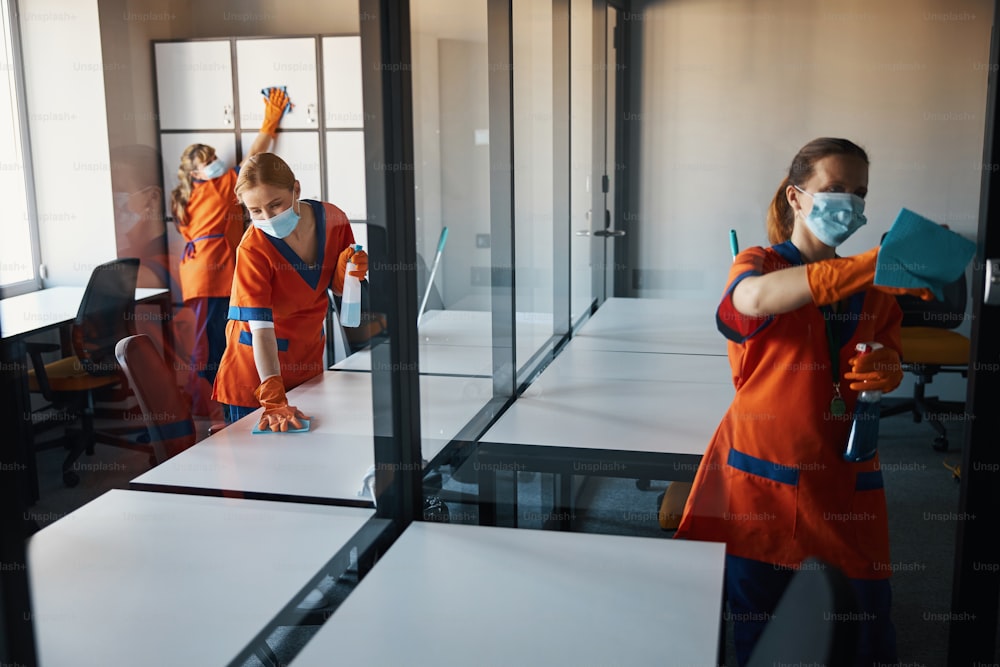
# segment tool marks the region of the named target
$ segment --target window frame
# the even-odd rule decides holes
[[[28,118],[20,26],[20,13],[17,0],[0,0],[0,8],[2,19],[9,28],[10,43],[4,47],[9,49],[12,68],[10,74],[14,88],[14,100],[15,104],[12,108],[16,125],[16,135],[19,139],[24,181],[24,191],[31,259],[32,278],[7,284],[0,283],[0,299],[42,289],[39,228],[31,154],[31,145]]]

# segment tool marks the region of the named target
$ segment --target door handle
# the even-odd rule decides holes
[[[615,230],[605,229],[603,230],[596,230],[590,233],[591,235],[601,237],[622,237],[626,235],[626,230]]]

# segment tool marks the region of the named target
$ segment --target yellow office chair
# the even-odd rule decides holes
[[[916,376],[912,399],[899,400],[889,397],[883,398],[882,417],[911,412],[914,422],[927,421],[938,434],[934,441],[934,449],[945,452],[948,448],[947,432],[940,418],[945,415],[964,416],[965,403],[957,401],[944,401],[935,396],[926,396],[926,387],[938,373],[958,373],[967,378],[970,356],[970,339],[954,330],[966,319],[967,285],[964,272],[959,279],[945,287],[943,300],[923,301],[913,296],[900,296],[896,299],[903,311],[901,334],[903,370]]]
[[[80,481],[73,465],[82,453],[93,454],[95,442],[138,449],[152,453],[152,448],[111,432],[100,432],[94,429],[95,403],[98,399],[121,401],[129,396],[128,386],[114,355],[115,345],[121,338],[135,334],[134,297],[140,260],[136,258],[122,258],[94,267],[72,327],[73,354],[50,363],[43,363],[42,353],[59,351],[60,345],[30,342],[27,346],[32,366],[28,373],[29,391],[40,393],[51,404],[40,409],[59,408],[79,416],[82,422],[82,432],[67,429],[67,447],[70,451],[62,465],[63,482],[67,486],[73,487]],[[46,449],[63,443],[56,441],[35,448]]]

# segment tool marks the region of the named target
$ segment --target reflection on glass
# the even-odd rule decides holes
[[[514,201],[516,344],[516,364],[521,369],[550,339],[553,329],[553,168],[553,87],[552,4],[523,0],[513,0],[513,63]]]
[[[591,267],[591,246],[593,242],[590,232],[595,229],[591,201],[596,172],[593,141],[594,105],[593,101],[595,73],[599,72],[593,52],[593,12],[591,0],[572,0],[570,11],[571,30],[570,45],[570,67],[571,123],[570,210],[571,322],[575,322],[589,308],[594,297]]]
[[[411,47],[413,67],[414,162],[417,252],[417,307],[424,306],[420,324],[420,365],[422,373],[492,376],[492,347],[490,213],[489,73],[487,43],[487,5],[485,0],[458,3],[447,0],[421,0],[411,3]]]

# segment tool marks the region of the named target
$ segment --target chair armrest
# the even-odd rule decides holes
[[[31,361],[39,387],[43,396],[46,400],[53,401],[53,395],[46,371],[45,364],[41,357],[42,353],[58,351],[62,349],[60,345],[51,343],[45,343],[31,342],[26,344],[26,350]]]

